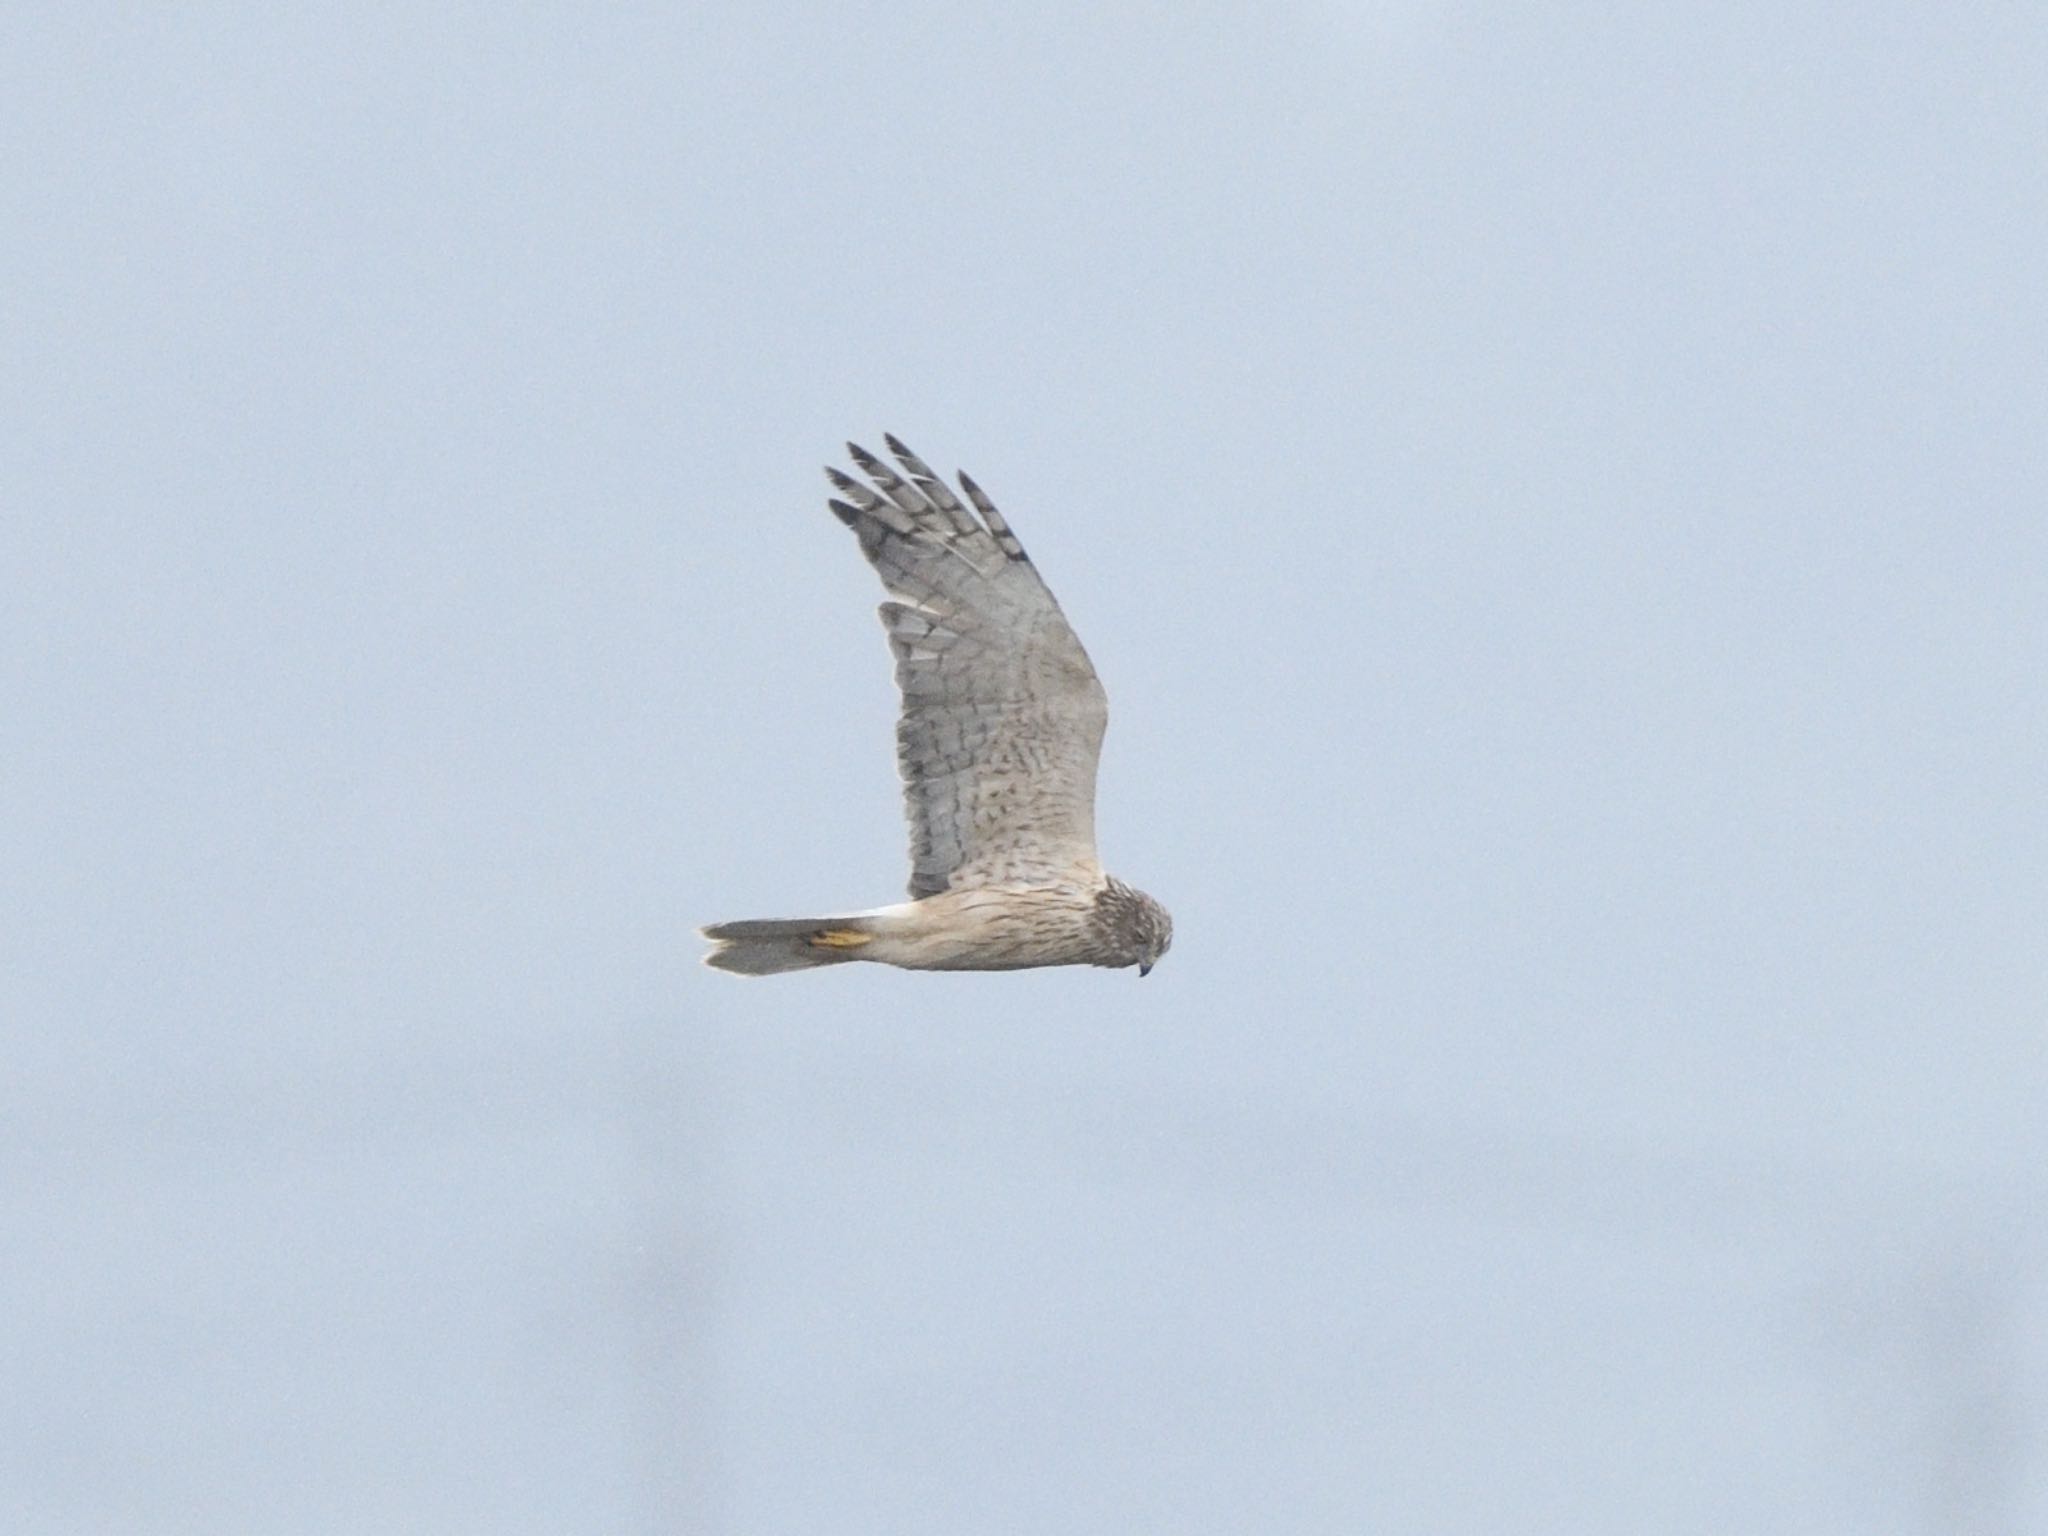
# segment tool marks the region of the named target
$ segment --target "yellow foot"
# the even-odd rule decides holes
[[[873,935],[853,930],[828,929],[811,936],[808,942],[815,947],[842,948],[859,947],[872,941]]]

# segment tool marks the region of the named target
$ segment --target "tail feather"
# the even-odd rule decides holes
[[[873,938],[872,925],[861,917],[737,921],[707,926],[699,931],[716,946],[705,958],[706,965],[736,974],[758,976],[814,968],[861,958],[860,951]]]

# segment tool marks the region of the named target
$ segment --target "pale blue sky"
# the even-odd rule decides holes
[[[0,687],[7,701],[0,1148],[5,1148],[0,1524],[19,1532],[695,1530],[1998,1532],[2048,1523],[2048,812],[2043,805],[2048,376],[2048,22],[2030,7],[1078,7],[254,7],[66,7],[22,23],[1,64],[0,252]],[[696,923],[896,900],[905,870],[877,584],[824,506],[819,464],[886,431],[986,484],[1056,588],[1112,695],[1100,814],[1106,861],[1174,909],[1177,945],[1156,973],[922,977],[862,967],[747,984],[700,970]]]

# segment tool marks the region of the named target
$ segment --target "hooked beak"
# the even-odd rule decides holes
[[[1141,978],[1147,976],[1153,967],[1153,962],[1142,962],[1138,967],[1139,973]]]

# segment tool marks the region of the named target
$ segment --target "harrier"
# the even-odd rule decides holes
[[[984,492],[963,472],[957,480],[973,510],[894,436],[887,437],[902,474],[856,444],[847,449],[872,486],[831,468],[826,473],[841,495],[829,507],[852,530],[892,599],[880,605],[903,702],[896,740],[911,840],[910,902],[840,916],[728,922],[701,930],[715,945],[705,963],[742,975],[765,975],[859,960],[927,970],[1000,970],[1078,964],[1149,971],[1171,943],[1171,918],[1156,901],[1102,871],[1095,845],[1093,803],[1100,746],[1107,722],[1106,696],[1086,653],[1024,549]]]

